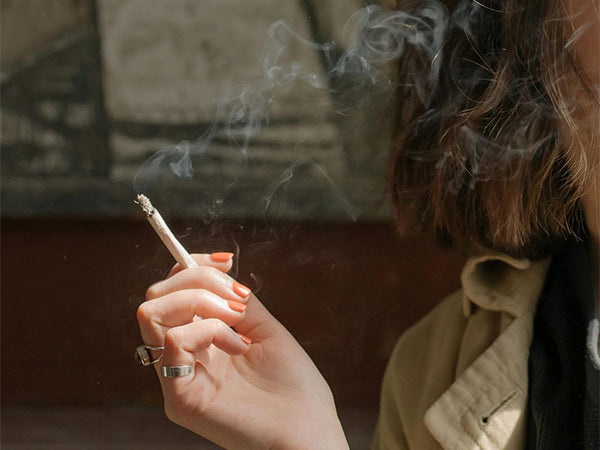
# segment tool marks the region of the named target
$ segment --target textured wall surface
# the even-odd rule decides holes
[[[1,148],[3,185],[46,179],[52,185],[52,178],[103,177],[107,175],[110,162],[110,153],[107,146],[105,121],[103,115],[100,63],[97,50],[97,35],[93,26],[91,1],[56,1],[50,2],[28,1],[3,1],[2,6],[2,26],[1,31],[2,53],[1,77],[2,81],[2,119]],[[3,194],[3,199],[8,205],[22,203],[23,198]]]
[[[343,27],[362,3],[354,0],[245,2],[241,0],[206,1],[184,0],[88,0],[81,2],[3,2],[3,25],[2,98],[2,209],[4,216],[75,215],[123,216],[136,213],[131,201],[134,189],[151,193],[168,213],[180,216],[227,217],[272,217],[309,220],[323,218],[344,221],[387,217],[382,194],[388,146],[389,104],[369,89],[353,89],[358,82],[350,72],[332,80],[330,70],[348,44]],[[337,46],[324,51],[322,44],[335,41]],[[163,156],[149,160],[159,150]]]

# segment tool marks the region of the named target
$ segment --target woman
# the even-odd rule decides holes
[[[433,234],[440,242],[470,255],[462,275],[462,290],[442,301],[433,311],[399,340],[384,378],[380,416],[373,448],[547,448],[598,447],[598,357],[597,266],[600,235],[598,147],[598,88],[600,84],[599,9],[595,0],[470,1],[446,2],[452,14],[438,76],[423,96],[422,80],[428,78],[432,62],[414,48],[400,60],[398,131],[389,181],[401,228],[417,225]],[[232,264],[230,254],[196,255],[200,268],[180,271],[176,266],[167,279],[150,287],[137,315],[145,344],[165,347],[158,370],[168,418],[226,448],[272,448],[331,449],[348,448],[328,385],[300,346],[249,291],[226,275]],[[192,374],[184,377],[177,366],[192,366]],[[419,15],[419,1],[405,6]]]

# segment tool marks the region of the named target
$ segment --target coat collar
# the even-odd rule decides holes
[[[469,259],[460,278],[463,285],[463,309],[467,318],[476,313],[477,308],[507,314],[513,319],[499,336],[455,381],[450,387],[428,410],[425,416],[425,426],[445,449],[519,448],[524,440],[528,379],[528,353],[533,331],[533,321],[537,300],[542,290],[549,261],[533,262],[526,260],[518,260],[501,255],[488,255]]]
[[[534,309],[542,289],[549,266],[550,259],[534,262],[527,259],[515,259],[505,255],[495,254],[491,254],[469,258],[461,274],[461,281],[463,289],[463,312],[467,318],[473,313],[477,306],[487,310],[507,313],[513,317],[518,317]]]

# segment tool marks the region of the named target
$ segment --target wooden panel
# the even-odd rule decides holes
[[[89,404],[160,403],[159,387],[152,372],[134,366],[132,351],[140,342],[134,314],[147,286],[162,277],[173,262],[147,224],[141,221],[3,221],[2,226],[2,404]],[[331,384],[338,401],[343,404],[372,405],[377,403],[381,374],[390,351],[398,335],[427,311],[444,295],[457,287],[460,262],[449,259],[427,242],[414,240],[396,242],[392,228],[386,225],[372,224],[334,225],[280,225],[271,227],[244,222],[208,227],[193,223],[178,223],[174,228],[188,248],[197,251],[236,250],[239,279],[253,288],[268,307],[293,333],[313,358]]]

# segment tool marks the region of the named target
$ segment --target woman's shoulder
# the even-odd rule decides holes
[[[381,394],[381,408],[373,445],[373,449],[404,448],[437,448],[436,442],[424,427],[423,418],[427,410],[436,399],[444,392],[454,379],[456,363],[466,323],[466,319],[462,311],[463,291],[457,291],[444,299],[416,324],[405,332],[397,342],[385,372]]]
[[[511,351],[526,354],[534,308],[547,271],[548,261],[533,262],[526,260],[517,260],[500,255],[486,255],[468,259],[461,275],[462,288],[442,300],[426,315],[400,337],[393,351],[385,373],[382,387],[380,416],[375,442],[388,443],[375,448],[394,448],[395,443],[405,441],[410,448],[437,448],[437,444],[425,426],[424,418],[428,410],[453,384],[504,332],[514,319],[519,318],[525,332],[504,341],[511,343]]]

